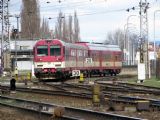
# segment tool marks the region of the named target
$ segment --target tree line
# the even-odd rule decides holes
[[[51,31],[49,26],[49,22],[48,18],[42,18],[41,20],[40,9],[39,0],[22,0],[22,4],[20,18],[21,32],[19,29],[18,38],[23,39],[30,39],[35,40],[33,39],[50,38],[55,38],[60,39],[64,41],[73,43],[76,42],[81,41],[80,34],[80,29],[79,22],[76,11],[75,11],[73,16],[71,15],[67,16],[66,17],[64,13],[60,11],[58,15],[59,16],[54,16],[54,18],[57,18],[54,30],[52,31]],[[119,29],[112,32],[107,33],[107,36],[105,41],[103,42],[109,44],[114,44],[119,45],[122,50],[124,50],[128,46],[135,47],[137,50],[138,42],[138,35],[136,34],[128,34],[128,32],[121,30],[119,30]],[[17,36],[15,35],[14,28],[13,28],[11,37],[13,38],[11,39],[17,39]]]
[[[63,14],[60,10],[58,17],[56,16],[54,17],[57,17],[57,21],[55,27],[55,28],[52,32],[50,29],[48,19],[44,18],[41,20],[40,10],[39,1],[37,0],[22,0],[22,4],[20,16],[20,20],[21,32],[20,30],[16,31],[14,27],[12,30],[12,33],[11,38],[14,39],[20,38],[21,39],[32,39],[30,40],[45,38],[55,38],[60,39],[67,42],[71,42],[73,43],[79,41],[80,41],[80,31],[79,22],[76,11],[75,10],[74,16],[71,15],[66,17],[65,14]]]

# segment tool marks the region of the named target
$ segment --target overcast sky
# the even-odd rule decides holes
[[[69,15],[73,15],[75,10],[76,11],[77,11],[79,21],[80,29],[80,36],[83,42],[84,41],[88,41],[103,42],[106,38],[108,32],[112,32],[118,29],[120,29],[124,30],[124,27],[127,22],[127,19],[130,15],[129,24],[130,32],[139,33],[139,1],[141,0],[60,0],[61,1],[59,4],[59,0],[43,0],[39,0],[40,3],[41,17],[44,18],[48,19],[50,17],[54,19],[49,20],[49,22],[50,28],[54,30],[54,26],[56,21],[56,17],[58,16],[58,12],[60,11],[64,12],[66,17]],[[149,40],[152,41],[153,39],[153,26],[154,20],[153,22],[154,11],[160,9],[160,4],[159,0],[148,0],[150,8],[148,10],[149,35]],[[21,9],[21,0],[11,0],[10,3],[10,12],[12,15],[17,14],[19,14]],[[156,25],[156,39],[160,39],[160,23],[158,22],[160,19],[160,12],[157,12],[155,21]],[[16,27],[16,19],[12,17],[11,21],[11,25]],[[135,10],[131,10],[128,12],[125,10],[133,7],[137,8]],[[48,1],[49,3],[46,2]]]

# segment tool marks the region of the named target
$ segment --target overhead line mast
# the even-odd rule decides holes
[[[139,45],[140,56],[140,60],[138,64],[138,80],[145,80],[146,78],[150,78],[150,67],[148,55],[148,16],[147,12],[149,4],[147,1],[148,0],[140,0],[139,6],[140,8],[140,13],[139,11],[140,17],[140,34],[139,43],[140,47]],[[146,72],[143,72],[144,71]]]
[[[3,73],[4,69],[6,66],[4,63],[4,53],[6,53],[10,55],[10,43],[9,28],[9,8],[8,6],[9,0],[0,0],[0,15],[1,31],[1,38],[0,36],[1,42],[1,58],[0,56],[1,62],[1,74]],[[10,63],[9,61],[8,63]]]

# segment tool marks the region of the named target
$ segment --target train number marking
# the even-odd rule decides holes
[[[92,58],[86,58],[85,61],[87,63],[92,63]]]
[[[72,72],[72,76],[77,77],[75,76],[80,76],[80,70],[73,70]]]

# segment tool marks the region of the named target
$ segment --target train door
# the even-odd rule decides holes
[[[77,67],[78,67],[82,68],[83,66],[83,50],[79,49],[77,49]]]
[[[77,53],[76,49],[72,48],[70,50],[70,55],[69,59],[70,67],[75,68],[77,63],[76,64],[77,58],[76,51]]]
[[[112,55],[113,61],[113,70],[115,68],[116,56],[115,52],[112,52],[113,57]]]
[[[64,62],[65,66],[65,67],[69,67],[70,66],[69,63],[70,53],[70,49],[69,48],[65,46],[66,47],[63,47],[64,54],[64,58],[65,64]]]
[[[98,52],[99,56],[98,58],[100,59],[98,59],[100,68],[102,68],[102,64],[103,58],[102,59],[103,55],[102,57],[102,51],[100,51]]]

